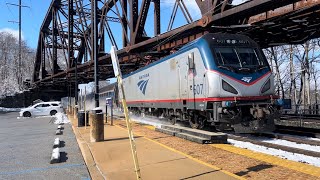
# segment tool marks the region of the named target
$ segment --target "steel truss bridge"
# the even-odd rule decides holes
[[[99,79],[104,80],[113,76],[113,72],[111,60],[109,53],[110,48],[106,44],[108,43],[117,47],[120,63],[123,73],[128,73],[170,54],[170,51],[178,49],[185,44],[207,33],[214,32],[224,32],[246,34],[256,41],[264,48],[284,44],[297,44],[320,36],[320,0],[252,0],[237,6],[231,5],[232,0],[194,0],[199,8],[202,16],[199,20],[193,20],[185,0],[172,0],[173,8],[169,22],[164,25],[160,16],[162,11],[167,11],[160,0],[97,0],[96,4],[88,0],[52,0],[40,30],[33,75],[33,79],[30,84],[32,89],[52,91],[62,90],[66,92],[68,86],[74,92],[74,83],[87,83],[94,80],[95,74],[94,57],[97,56],[98,60],[96,71]],[[181,16],[186,20],[186,25],[173,29],[173,25],[177,20],[177,16]],[[154,30],[153,34],[146,34],[146,28]],[[58,58],[63,60],[64,68],[58,63]],[[167,27],[167,31],[162,33],[160,27]],[[117,43],[116,38],[122,38],[122,43]],[[114,30],[114,25],[119,28]],[[96,27],[94,21],[96,16]]]

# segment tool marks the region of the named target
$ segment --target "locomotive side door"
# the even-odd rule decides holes
[[[178,69],[179,87],[179,92],[180,98],[183,102],[183,104],[187,104],[186,103],[185,101],[189,98],[188,95],[188,65],[186,60],[184,59],[186,58],[180,58],[178,61]]]
[[[194,109],[196,108],[195,95],[195,80],[196,72],[195,63],[194,52],[190,52],[187,57],[186,60],[187,58],[188,70],[187,68],[188,84],[188,91],[189,101],[188,106],[190,109]]]

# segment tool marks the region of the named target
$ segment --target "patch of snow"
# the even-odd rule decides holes
[[[31,117],[19,117],[21,116],[17,117],[17,119],[29,119]]]
[[[313,157],[295,153],[287,152],[282,150],[271,148],[266,147],[253,144],[249,142],[238,141],[230,139],[228,139],[228,142],[237,147],[248,149],[253,151],[267,154],[277,156],[281,158],[291,160],[293,161],[307,163],[316,166],[320,167],[320,158]]]
[[[20,108],[8,108],[0,107],[0,112],[18,112],[22,109]]]
[[[131,114],[130,118],[131,120],[136,122],[150,125],[160,128],[162,124],[166,123],[165,122],[157,120],[152,118],[144,117],[132,116]]]
[[[37,119],[40,118],[51,118],[53,116],[35,116],[37,117],[32,117]]]
[[[309,140],[320,141],[320,138],[316,138],[305,136],[291,135],[279,133],[274,133],[277,135],[283,135],[287,136],[292,137],[303,139]]]
[[[57,113],[56,115],[55,113],[54,119],[55,117],[54,124],[59,124],[64,123],[65,124],[70,123],[70,122],[67,116],[63,113]]]
[[[307,139],[316,141],[320,141],[320,138],[317,138],[307,137]]]
[[[142,112],[141,116],[133,115],[133,113],[131,112],[129,112],[129,116],[131,120],[138,123],[150,125],[160,128],[162,124],[163,125],[172,125],[166,118],[162,116],[158,117],[147,116],[143,113]],[[114,115],[119,116],[124,116],[124,113],[120,110],[115,108],[113,112]],[[184,126],[186,125],[180,122],[178,122],[174,125],[180,126]]]
[[[23,117],[19,116],[19,117],[16,118],[19,119],[28,119],[33,118],[37,119],[42,118],[51,118],[55,116],[39,116],[27,117]]]
[[[160,120],[156,118],[147,117],[143,114],[140,116],[133,115],[133,113],[131,112],[129,112],[129,118],[133,121],[139,123],[150,125],[157,127],[161,127],[162,124],[167,124],[169,123],[164,120]],[[124,116],[124,114],[121,110],[117,109],[114,109],[113,114],[119,116]]]

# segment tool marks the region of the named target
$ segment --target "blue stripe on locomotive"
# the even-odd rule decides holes
[[[150,64],[140,69],[129,74],[124,75],[123,77],[124,79],[140,72],[154,66],[166,61],[192,49],[195,48],[199,49],[200,53],[201,56],[206,69],[209,70],[217,71],[228,76],[233,77],[233,78],[245,83],[247,83],[241,80],[244,77],[248,77],[249,75],[253,79],[249,82],[253,82],[270,71],[270,69],[268,68],[262,70],[257,72],[245,74],[239,74],[224,69],[218,68],[215,62],[213,54],[210,52],[212,52],[208,43],[204,38],[199,38],[195,40],[182,47],[180,50],[160,60]]]

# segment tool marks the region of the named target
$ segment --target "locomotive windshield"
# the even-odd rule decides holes
[[[250,70],[258,68],[265,68],[269,67],[265,60],[258,55],[258,53],[257,49],[252,48],[248,47],[241,47],[237,48],[233,47],[222,47],[220,48],[214,48],[214,51],[216,55],[216,62],[219,67],[228,68],[236,68],[239,70],[243,70],[247,69]]]
[[[239,67],[248,67],[266,65],[264,61],[259,58],[255,49],[251,48],[215,48],[215,50],[217,57],[217,61],[219,65],[223,65]]]

